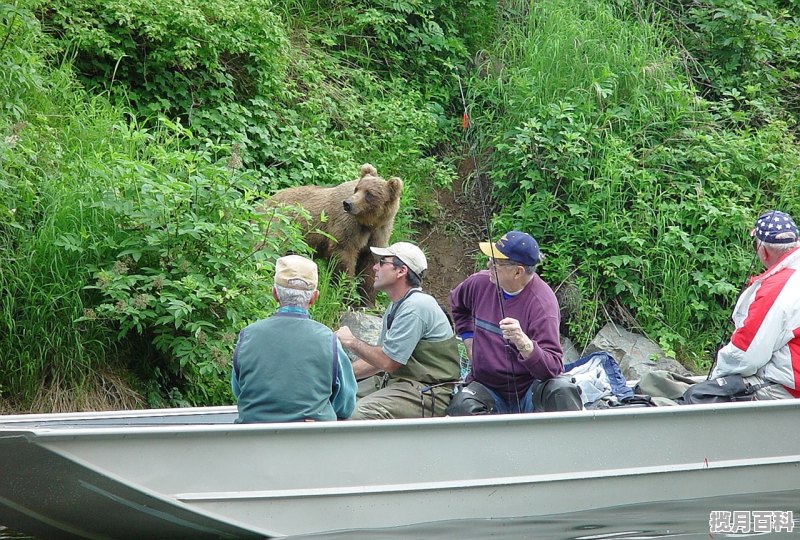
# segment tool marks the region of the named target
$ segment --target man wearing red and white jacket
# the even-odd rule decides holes
[[[783,399],[800,397],[800,243],[796,224],[789,214],[774,210],[760,215],[750,235],[754,237],[757,255],[767,270],[760,275],[753,277],[749,286],[738,299],[732,318],[736,326],[730,342],[719,351],[716,364],[711,377],[716,378],[736,374],[744,376],[746,382],[756,385],[766,385],[756,392],[755,399]]]

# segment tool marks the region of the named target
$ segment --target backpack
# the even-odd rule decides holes
[[[740,375],[729,375],[727,376],[708,380],[697,383],[687,389],[683,396],[683,404],[721,403],[725,402],[748,401],[754,400],[754,395],[758,390],[776,383],[768,382],[760,384],[750,384]]]

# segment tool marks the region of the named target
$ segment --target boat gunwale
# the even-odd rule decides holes
[[[236,424],[231,422],[199,423],[180,423],[170,422],[154,425],[127,425],[105,424],[87,427],[59,426],[58,423],[98,420],[134,418],[196,416],[207,414],[227,414],[231,412],[231,407],[222,407],[101,412],[97,413],[61,413],[55,418],[44,415],[23,419],[24,414],[10,417],[0,415],[0,438],[21,435],[45,439],[72,439],[80,437],[104,437],[117,436],[123,433],[128,437],[169,434],[175,436],[184,435],[234,432],[238,433],[300,431],[311,432],[339,430],[387,430],[454,428],[459,426],[472,427],[476,424],[487,425],[528,425],[595,420],[606,418],[625,417],[637,418],[657,416],[695,416],[707,414],[735,414],[741,410],[764,409],[766,414],[773,409],[800,409],[800,400],[775,400],[771,401],[691,405],[686,406],[598,409],[577,411],[497,415],[377,420],[358,420],[331,422]],[[53,425],[36,425],[36,422],[53,422]]]

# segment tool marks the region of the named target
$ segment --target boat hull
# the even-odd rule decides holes
[[[26,531],[14,521],[14,503],[46,518],[58,510],[57,528],[70,535],[71,520],[86,524],[78,511],[39,497],[46,485],[70,498],[94,485],[93,497],[124,506],[132,516],[154,506],[151,528],[166,520],[172,529],[165,537],[194,534],[282,536],[346,530],[400,527],[429,522],[467,519],[532,517],[648,502],[764,494],[795,489],[800,483],[800,433],[791,428],[800,411],[799,402],[775,402],[457,418],[300,424],[235,425],[230,423],[231,411],[192,409],[163,420],[157,412],[143,413],[126,426],[98,416],[62,416],[49,424],[12,416],[0,420],[0,451],[6,464],[8,455],[31,454],[23,462],[29,473],[12,481],[0,479],[0,522]],[[115,537],[121,522],[113,512],[90,533]],[[195,415],[195,424],[184,423],[180,414]],[[21,505],[19,491],[24,483],[27,499]]]

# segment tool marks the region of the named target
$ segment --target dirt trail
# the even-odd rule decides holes
[[[459,177],[454,183],[452,191],[440,190],[437,194],[440,212],[434,225],[420,228],[416,239],[424,251],[428,260],[428,275],[423,284],[423,289],[432,295],[443,305],[449,307],[449,291],[476,270],[475,257],[478,251],[478,242],[485,241],[485,227],[480,201],[474,182],[464,180],[470,176],[469,164],[465,163],[459,171]]]

